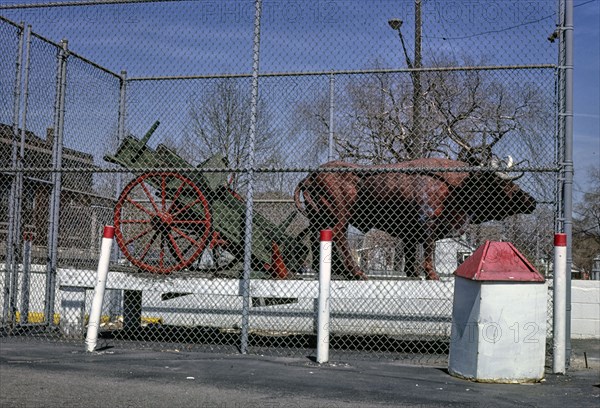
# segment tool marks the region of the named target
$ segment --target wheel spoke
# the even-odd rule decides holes
[[[184,238],[198,248],[202,246],[202,242],[199,242],[191,237],[187,234],[178,228],[174,227],[171,229],[176,232],[182,237]]]
[[[144,249],[144,250],[140,256],[139,259],[140,261],[144,260],[149,251],[151,247],[154,243],[158,234],[159,233],[155,231],[154,235],[152,237]]]
[[[165,252],[165,245],[164,236],[165,235],[161,234],[160,245],[159,262],[159,266],[162,270],[164,268]]]
[[[171,242],[172,248],[175,252],[178,257],[179,257],[180,261],[185,261],[185,257],[174,238],[171,234],[168,234],[169,241]]]
[[[147,234],[153,230],[153,229],[154,228],[150,227],[145,230],[126,241],[124,243],[125,246],[129,245],[129,244]]]
[[[177,200],[181,194],[186,183],[184,182],[182,182],[180,186],[179,186],[172,199],[172,201],[168,209],[167,208],[167,212],[171,212],[171,211]]]
[[[151,217],[156,215],[156,213],[153,213],[150,211],[148,209],[132,199],[128,196],[126,199],[128,202],[132,204],[137,208]]]
[[[148,189],[146,185],[142,179],[140,182],[140,184],[142,188],[152,205],[156,213],[159,213],[160,211],[156,203],[153,198],[151,193]]]
[[[190,208],[201,201],[198,197],[197,199],[183,207],[171,215],[174,217],[181,213],[182,212]]]

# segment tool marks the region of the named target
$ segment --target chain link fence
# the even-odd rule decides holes
[[[161,343],[247,352],[307,355],[315,346],[318,275],[318,230],[329,227],[335,232],[330,327],[333,358],[349,355],[378,355],[429,364],[445,360],[450,334],[455,269],[486,240],[510,240],[545,276],[551,278],[552,236],[561,213],[559,174],[563,142],[559,129],[557,46],[547,40],[559,19],[554,1],[335,1],[310,2],[264,1],[257,19],[254,2],[111,2],[93,5],[2,6],[0,20],[2,220],[4,270],[0,279],[3,333],[82,342],[87,326],[103,225],[115,224],[116,236],[102,313],[101,336],[105,341],[138,346]]]

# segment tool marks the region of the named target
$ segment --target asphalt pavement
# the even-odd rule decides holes
[[[0,337],[0,407],[61,407],[133,407],[270,408],[413,407],[600,407],[600,340],[574,341],[571,367],[565,375],[547,374],[541,382],[533,384],[495,384],[471,382],[450,376],[444,367],[428,367],[409,365],[390,359],[356,359],[318,364],[308,357],[280,357],[177,350],[172,348],[139,349],[117,345],[92,353],[85,352],[83,344],[32,341],[17,337]]]

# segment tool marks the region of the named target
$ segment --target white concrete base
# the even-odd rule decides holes
[[[79,338],[83,335],[84,331],[86,293],[85,288],[71,287],[61,289],[59,314],[60,316],[59,326],[62,334],[66,337],[73,338]]]
[[[331,281],[330,298],[331,316],[330,329],[333,334],[339,335],[438,336],[446,339],[450,333],[452,297],[454,278],[443,281],[400,280]],[[142,300],[135,313],[127,313],[123,320],[129,325],[140,321],[141,313],[146,317],[160,320],[162,324],[188,327],[201,326],[228,329],[239,328],[241,324],[242,296],[241,281],[237,279],[220,279],[167,276],[152,276],[119,272],[109,272],[106,284],[107,290],[121,290],[138,293]],[[255,332],[278,333],[311,334],[316,332],[316,301],[318,294],[318,280],[250,280],[251,305],[248,329]],[[94,282],[95,271],[69,270],[58,270],[60,291],[71,291],[77,288],[92,289]],[[164,293],[179,293],[184,295],[163,300]],[[60,311],[75,317],[75,310],[69,309]],[[125,298],[124,307],[129,310],[130,303]]]
[[[449,359],[449,373],[455,376],[481,382],[510,383],[535,382],[544,378],[547,302],[547,283],[539,283],[472,281],[458,276],[455,281],[452,328]]]
[[[571,338],[580,339],[600,339],[600,281],[596,281],[572,280],[571,305]]]

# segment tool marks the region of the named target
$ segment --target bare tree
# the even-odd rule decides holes
[[[585,192],[581,201],[575,207],[573,230],[573,258],[574,264],[586,272],[591,272],[594,257],[600,255],[600,167],[597,166],[589,169],[589,176],[590,182],[589,189]]]
[[[197,139],[199,148],[204,149],[206,157],[221,153],[227,159],[231,167],[244,167],[249,148],[250,111],[250,94],[244,83],[236,79],[226,78],[213,83],[207,88],[202,99],[193,102],[189,108],[191,132]],[[264,101],[259,101],[255,147],[257,154],[256,158],[259,163],[269,157],[271,152],[268,146],[268,141],[274,138]]]
[[[539,148],[540,131],[535,130],[553,109],[546,103],[539,86],[497,78],[497,73],[480,70],[458,70],[456,61],[446,58],[440,58],[432,65],[451,69],[423,72],[420,78],[423,91],[420,96],[421,114],[417,132],[412,117],[412,82],[408,74],[384,73],[355,76],[349,79],[345,89],[346,103],[337,103],[343,107],[336,115],[335,149],[339,158],[350,161],[377,164],[400,162],[421,157],[445,157],[462,159],[469,162],[490,160],[492,149],[498,150],[503,141],[510,136],[512,144],[516,139],[520,143]],[[323,139],[327,137],[329,122],[328,104],[321,100],[301,103],[297,112],[305,130]],[[326,145],[323,141],[315,147],[320,148]],[[413,137],[418,132],[420,138]]]
[[[201,94],[189,102],[188,110],[189,122],[182,138],[176,142],[166,143],[182,157],[192,164],[198,164],[216,155],[224,157],[229,167],[238,169],[246,167],[250,148],[249,142],[250,122],[250,94],[247,80],[235,78],[224,78],[209,82]],[[258,101],[256,132],[254,143],[255,167],[276,167],[281,161],[281,156],[276,143],[274,143],[276,132],[272,124],[267,104],[263,99]],[[256,179],[262,190],[271,189],[279,183],[268,174],[260,174]],[[243,188],[243,182],[233,173],[232,184],[233,189]]]

